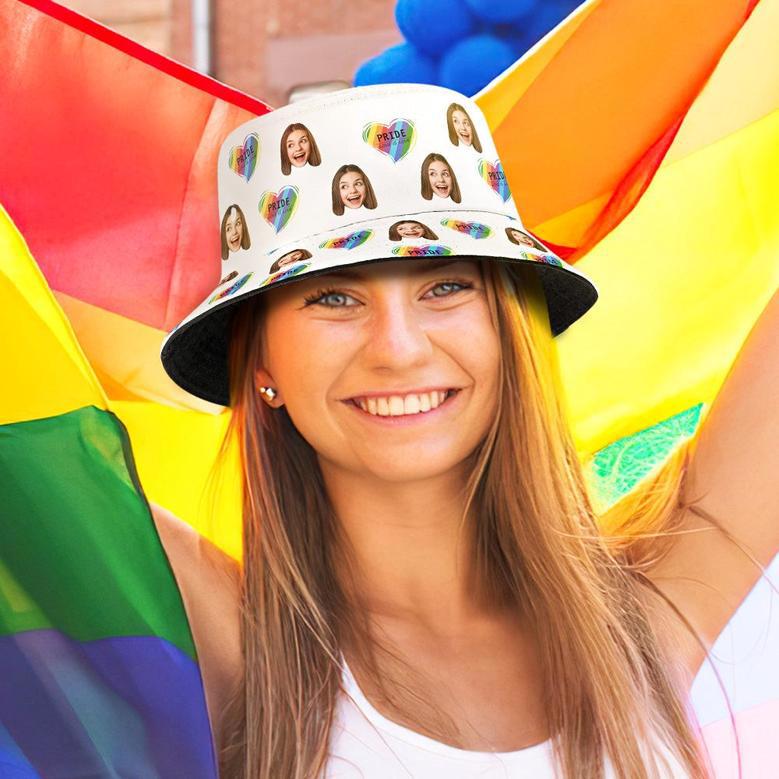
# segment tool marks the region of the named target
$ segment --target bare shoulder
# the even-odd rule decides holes
[[[221,712],[233,687],[239,680],[243,671],[243,664],[240,639],[240,592],[241,564],[199,533],[190,525],[162,506],[149,502],[155,524],[181,593],[197,652],[213,731],[218,735],[221,724]]]
[[[197,570],[197,577],[213,575],[219,584],[237,597],[239,590],[241,572],[239,562],[226,553],[190,525],[162,506],[149,501],[155,522],[167,554],[172,554],[178,559],[171,561],[177,576],[179,572],[175,570],[176,563],[182,563],[182,573],[187,574],[191,572],[194,566]]]

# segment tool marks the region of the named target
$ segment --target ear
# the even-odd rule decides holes
[[[275,408],[284,404],[284,400],[280,390],[270,373],[264,367],[256,368],[254,376],[254,382],[255,390],[259,393],[261,387],[272,387],[277,393],[274,399],[269,403]]]

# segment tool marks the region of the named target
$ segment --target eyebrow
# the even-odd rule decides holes
[[[423,272],[427,272],[436,268],[440,268],[464,261],[462,257],[458,257],[444,261],[435,259],[429,260],[418,261],[414,263],[415,267],[419,269]],[[355,280],[365,280],[367,274],[359,270],[350,268],[340,268],[330,273],[319,274],[320,278],[324,276],[334,276],[338,278],[343,278]]]

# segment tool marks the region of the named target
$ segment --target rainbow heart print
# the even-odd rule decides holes
[[[362,136],[364,141],[370,146],[389,158],[396,163],[409,153],[414,144],[415,138],[415,131],[413,123],[408,119],[397,118],[388,124],[373,122],[365,125]]]
[[[299,198],[297,186],[288,185],[281,188],[278,192],[266,191],[261,195],[258,207],[261,215],[274,229],[277,234],[287,225],[296,212]]]
[[[248,182],[255,171],[259,155],[259,137],[255,132],[246,137],[242,146],[233,147],[230,152],[228,162],[230,169],[242,177]]]
[[[361,246],[373,235],[373,231],[369,229],[362,230],[353,232],[347,235],[330,239],[319,244],[319,248],[328,249],[339,249],[341,248],[349,250]]]
[[[478,171],[480,176],[495,193],[505,202],[511,197],[511,193],[509,189],[505,173],[501,161],[496,159],[494,163],[483,159],[478,161]]]
[[[444,226],[470,236],[475,239],[480,239],[488,237],[492,234],[492,229],[487,225],[482,223],[465,221],[450,218],[442,219],[440,223]]]
[[[519,254],[521,255],[520,259],[524,259],[536,262],[540,262],[561,267],[563,264],[561,260],[554,255],[548,253],[540,254],[536,254],[525,251],[520,251]]]
[[[447,246],[438,244],[432,244],[424,246],[401,246],[395,247],[391,250],[393,255],[405,257],[447,256],[452,254],[451,248]]]
[[[213,303],[231,295],[246,284],[254,273],[250,272],[243,276],[230,286],[223,290],[213,295],[208,301],[209,304]]]

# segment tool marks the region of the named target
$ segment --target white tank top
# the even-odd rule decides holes
[[[480,752],[456,748],[415,732],[388,719],[372,706],[360,689],[347,663],[343,660],[343,686],[346,693],[339,693],[335,719],[330,733],[328,761],[322,779],[401,779],[405,777],[421,779],[509,779],[516,777],[539,779],[555,779],[551,739],[515,752]],[[667,758],[673,770],[665,775],[667,779],[689,779],[688,774],[668,750],[661,745],[661,751]],[[607,756],[605,763],[606,779],[614,779],[613,768]]]

